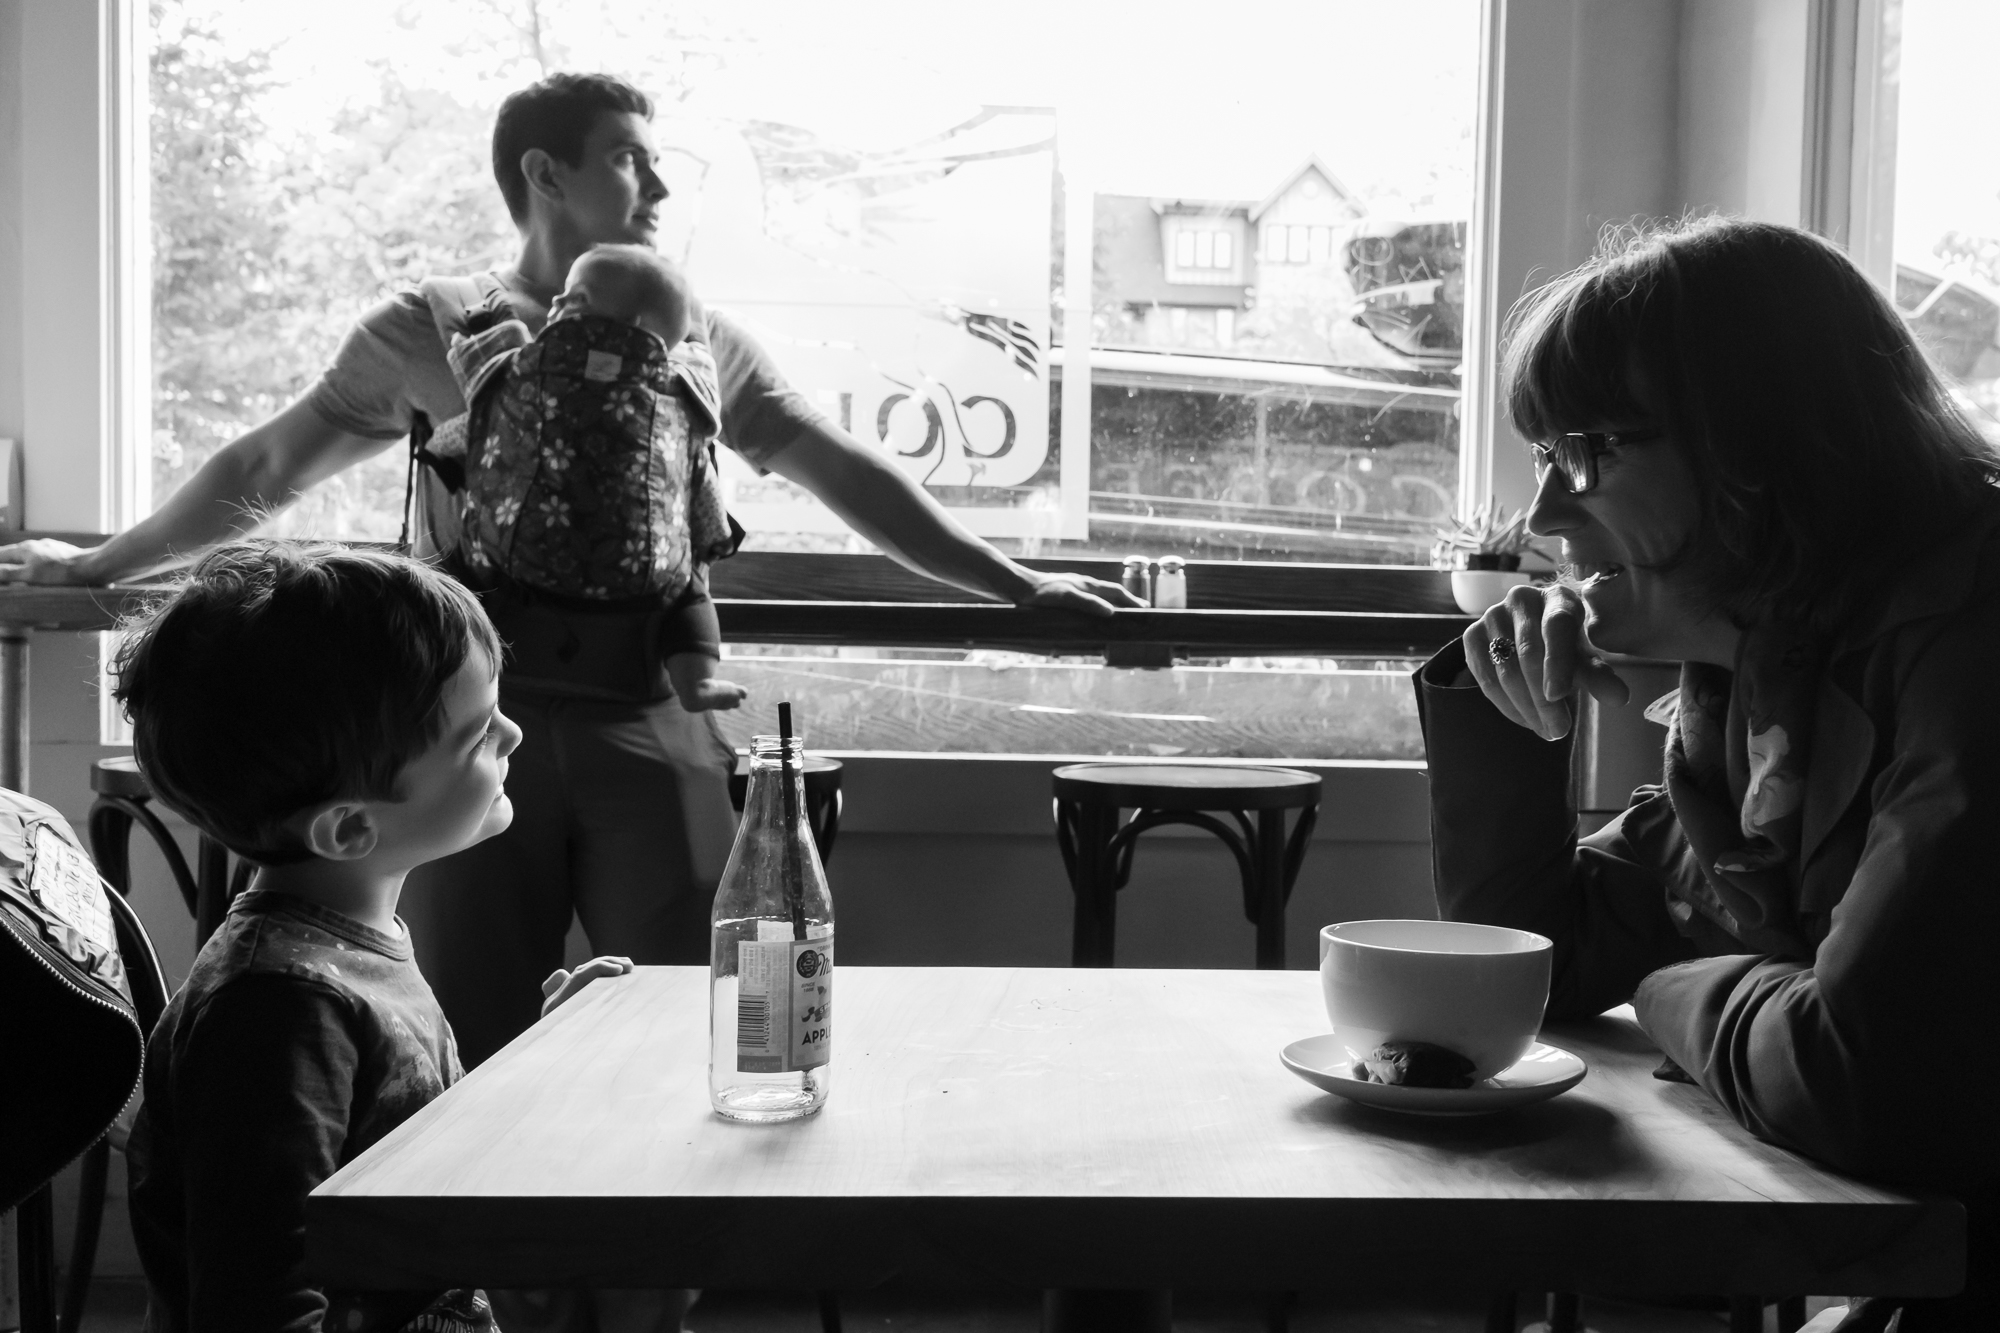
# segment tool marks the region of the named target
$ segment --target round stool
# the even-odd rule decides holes
[[[841,781],[843,766],[842,761],[808,753],[803,762],[803,774],[807,821],[823,866],[829,858],[838,830],[843,804]],[[750,760],[747,755],[739,755],[729,782],[730,799],[734,809],[740,816],[746,802]]]
[[[1322,784],[1319,775],[1280,767],[1101,763],[1064,766],[1054,771],[1054,803],[1059,842],[1075,899],[1072,960],[1074,966],[1110,966],[1114,957],[1116,892],[1127,884],[1137,838],[1145,831],[1168,824],[1189,824],[1212,832],[1232,851],[1241,873],[1245,915],[1256,927],[1256,965],[1267,970],[1284,967],[1284,912],[1316,819]],[[1284,812],[1299,810],[1288,840]],[[1231,815],[1237,827],[1228,827],[1217,814]]]
[[[196,946],[198,950],[220,923],[231,901],[246,888],[253,866],[239,860],[232,879],[227,848],[204,833],[199,835],[196,867],[192,874],[178,843],[149,805],[155,794],[132,756],[113,756],[91,764],[90,787],[97,794],[89,815],[88,834],[93,857],[103,877],[122,895],[130,894],[129,836],[134,824],[144,828],[161,852],[196,925]]]

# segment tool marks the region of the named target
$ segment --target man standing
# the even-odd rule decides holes
[[[517,815],[509,832],[422,871],[404,902],[421,963],[453,1026],[467,1067],[478,1063],[536,1020],[542,979],[559,966],[572,910],[581,918],[594,951],[651,963],[700,963],[707,958],[707,915],[734,829],[725,783],[734,759],[708,715],[688,713],[671,697],[638,701],[503,676],[502,708],[525,732],[508,784]],[[249,530],[257,516],[407,435],[417,414],[442,423],[465,410],[426,298],[411,289],[369,310],[346,337],[331,366],[303,398],[225,447],[149,518],[91,550],[42,539],[0,548],[0,576],[43,582],[101,583],[142,573]],[[807,488],[868,540],[914,571],[1022,606],[1064,607],[1104,615],[1133,599],[1110,583],[1027,570],[972,535],[881,455],[837,428],[788,385],[761,346],[723,313],[701,321],[721,380],[723,442],[749,461]],[[575,258],[595,244],[651,244],[667,189],[655,172],[650,99],[614,76],[557,74],[507,98],[496,120],[492,149],[496,179],[523,240],[516,263],[474,280],[537,331]]]

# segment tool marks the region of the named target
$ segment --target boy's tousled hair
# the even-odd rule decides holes
[[[340,798],[395,799],[399,772],[442,734],[442,691],[478,646],[497,669],[501,647],[483,608],[463,585],[423,563],[386,552],[315,543],[264,541],[226,545],[201,558],[165,598],[125,622],[115,662],[116,694],[132,721],[137,762],[161,800],[244,858],[267,865],[310,860],[312,854],[283,821],[319,803]]]
[[[527,216],[529,187],[521,165],[522,156],[531,149],[541,149],[572,168],[581,165],[584,142],[601,114],[630,112],[650,121],[654,110],[650,97],[614,74],[555,73],[506,97],[495,120],[492,144],[493,171],[512,219],[518,224]]]
[[[1741,626],[1775,616],[1828,631],[1874,596],[1903,559],[1959,528],[1991,486],[1995,462],[1889,301],[1839,248],[1812,233],[1779,225],[1710,216],[1609,232],[1592,260],[1524,298],[1513,311],[1502,382],[1514,425],[1528,439],[1643,422],[1658,425],[1682,449],[1698,488],[1699,524],[1669,566],[1685,568],[1707,602]]]

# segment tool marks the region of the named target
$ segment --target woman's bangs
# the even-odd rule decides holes
[[[1646,414],[1632,389],[1630,370],[1635,337],[1631,292],[1613,290],[1612,274],[1599,270],[1548,290],[1520,323],[1508,390],[1510,414],[1518,431],[1530,439],[1543,440],[1560,433],[1631,421]]]

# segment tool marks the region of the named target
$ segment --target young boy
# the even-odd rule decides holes
[[[720,628],[706,582],[709,562],[734,550],[738,537],[722,507],[712,448],[721,415],[713,360],[701,345],[686,342],[695,317],[692,291],[678,268],[644,245],[599,245],[576,258],[538,338],[518,319],[476,320],[474,330],[452,336],[447,358],[467,402],[475,402],[497,375],[529,364],[513,355],[539,342],[542,355],[511,383],[501,384],[488,419],[501,423],[486,466],[497,474],[490,499],[468,505],[473,530],[488,539],[471,543],[475,577],[484,573],[479,560],[536,549],[529,515],[512,518],[514,536],[489,528],[480,511],[517,512],[510,478],[521,476],[528,449],[569,433],[578,440],[610,434],[644,471],[684,475],[685,489],[653,482],[660,492],[682,500],[674,514],[647,514],[639,523],[655,543],[684,555],[684,587],[668,604],[661,636],[666,672],[675,695],[689,712],[737,708],[746,696],[744,688],[713,676],[720,656]],[[579,322],[593,319],[641,329],[659,340],[669,373],[658,383],[677,404],[686,429],[660,428],[659,416],[633,384],[615,383],[630,340],[579,331]],[[566,523],[565,542],[590,526],[580,512]],[[567,565],[527,558],[541,573],[558,575]]]
[[[151,1299],[148,1330],[321,1330],[356,1333],[413,1328],[435,1333],[493,1329],[491,1309],[479,1291],[366,1293],[317,1290],[303,1275],[303,1209],[309,1191],[449,1087],[462,1072],[451,1030],[416,965],[396,904],[410,869],[493,836],[513,818],[502,783],[521,731],[497,709],[498,641],[476,598],[447,576],[401,556],[316,545],[262,543],[220,548],[203,559],[164,603],[131,624],[117,662],[118,695],[132,718],[136,756],[161,800],[262,869],[202,951],[149,1041],[141,1109],[131,1139],[131,1212]],[[625,960],[601,959],[551,981],[550,1009],[593,977],[629,970]]]

